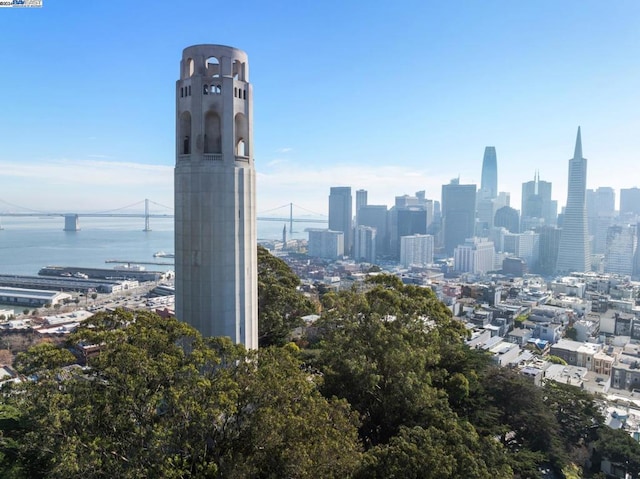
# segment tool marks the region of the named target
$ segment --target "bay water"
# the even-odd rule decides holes
[[[42,267],[51,265],[104,268],[112,268],[119,263],[108,263],[107,260],[116,260],[136,264],[156,262],[169,264],[165,265],[147,264],[143,265],[147,270],[160,271],[173,270],[173,259],[152,256],[158,252],[174,253],[173,219],[150,219],[150,231],[144,231],[144,218],[80,218],[80,230],[74,232],[64,231],[64,219],[55,217],[32,217],[28,218],[12,217],[2,217],[0,228],[0,274],[23,275],[36,275]],[[258,221],[258,238],[269,240],[282,239],[283,222]],[[294,234],[287,234],[288,239],[298,239],[307,238],[306,227],[322,227],[318,224],[294,223]],[[7,308],[0,304],[0,309]]]
[[[172,258],[154,258],[154,253],[159,252],[174,253],[173,219],[150,219],[151,231],[144,231],[144,218],[80,218],[80,230],[74,232],[64,231],[64,218],[34,218],[3,217],[0,228],[0,274],[36,275],[41,268],[49,265],[110,268],[115,265],[104,261],[115,260],[135,263],[152,262],[172,263]],[[258,239],[281,239],[284,223],[267,221],[258,221]],[[318,224],[294,223],[294,234],[287,234],[288,239],[299,238],[306,238],[305,227],[322,227]],[[149,270],[166,271],[174,267],[150,264],[144,266]]]

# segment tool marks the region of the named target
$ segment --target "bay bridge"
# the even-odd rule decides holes
[[[39,218],[54,217],[60,217],[64,219],[64,231],[80,231],[80,218],[144,218],[144,231],[151,231],[150,219],[174,219],[173,208],[147,199],[142,200],[136,203],[105,211],[76,213],[43,211],[24,207],[0,199],[0,227],[2,217],[35,217]],[[257,221],[275,221],[289,224],[289,232],[293,232],[293,223],[329,223],[326,215],[314,212],[292,203],[288,203],[279,207],[258,213]],[[297,211],[302,209],[304,216],[294,217],[294,205]],[[144,207],[142,211],[136,212],[131,210]],[[12,210],[3,210],[9,206]],[[288,208],[288,216],[286,213]]]

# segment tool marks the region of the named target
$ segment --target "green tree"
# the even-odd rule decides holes
[[[51,343],[43,342],[32,347],[26,352],[18,353],[14,361],[14,366],[17,371],[23,374],[28,375],[40,372],[50,372],[60,367],[74,363],[76,360],[75,356],[67,349],[63,349]]]
[[[514,326],[518,328],[522,328],[524,322],[528,319],[529,315],[530,314],[521,314],[514,319]]]
[[[163,319],[153,313],[117,311],[111,314],[99,314],[91,318],[69,338],[69,344],[100,344],[102,349],[97,356],[90,359],[86,371],[78,368],[61,372],[52,345],[36,347],[21,358],[23,370],[37,371],[37,381],[23,383],[2,399],[20,412],[25,427],[13,436],[16,440],[19,477],[39,478],[242,477],[254,471],[272,471],[267,475],[257,474],[253,477],[314,477],[314,471],[320,471],[327,477],[346,477],[359,461],[357,433],[352,412],[344,401],[324,399],[318,392],[314,379],[288,349],[248,353],[225,338],[203,338],[191,327],[174,319]]]
[[[619,429],[612,429],[608,427],[602,427],[599,431],[599,438],[595,445],[594,455],[599,459],[606,459],[615,464],[623,468],[627,474],[634,478],[640,477],[640,445],[626,431]]]
[[[252,360],[242,364],[237,377],[240,387],[236,408],[238,412],[232,428],[233,445],[223,459],[220,471],[220,477],[231,478],[262,477],[267,478],[347,478],[360,463],[360,447],[357,435],[357,418],[345,401],[336,399],[327,400],[317,391],[316,382],[320,378],[314,374],[301,370],[301,364],[288,349],[267,348],[253,353]]]
[[[303,325],[301,317],[316,311],[312,302],[297,289],[300,285],[300,280],[291,270],[285,262],[269,253],[265,248],[258,246],[258,331],[260,348],[271,345],[284,345],[289,339],[290,334],[293,329]]]
[[[327,309],[328,301],[324,298],[325,311],[320,325],[323,337],[322,348],[318,364],[324,375],[323,393],[328,397],[334,396],[346,399],[361,415],[362,423],[360,430],[361,438],[367,447],[386,442],[399,432],[401,426],[413,427],[427,423],[448,408],[445,394],[432,386],[432,376],[441,377],[443,373],[439,371],[440,347],[443,342],[461,343],[465,333],[462,324],[452,319],[449,312],[428,289],[403,285],[397,277],[381,275],[369,280],[370,289],[363,294],[354,290],[332,294],[331,309]]]
[[[441,479],[474,478],[478,479],[501,478],[513,478],[513,473],[502,457],[496,464],[485,463],[485,458],[496,458],[501,456],[498,445],[491,438],[480,438],[471,424],[452,420],[448,420],[437,427],[430,426],[425,428],[417,426],[412,428],[401,427],[399,434],[391,438],[388,444],[376,446],[367,452],[363,464],[356,477],[364,479],[386,479],[390,478],[407,479]]]
[[[565,337],[572,340],[577,340],[577,331],[575,327],[568,327],[565,332]]]
[[[549,354],[545,358],[547,361],[554,364],[567,365],[567,362],[562,358],[558,356]]]
[[[484,404],[479,404],[477,411],[486,416],[488,411],[490,420],[482,424],[499,437],[501,442],[512,454],[512,468],[519,477],[529,477],[532,471],[545,462],[551,463],[556,470],[560,471],[567,461],[559,425],[552,411],[544,402],[543,390],[535,385],[528,379],[508,369],[495,367],[488,369],[482,380]]]
[[[543,402],[552,412],[559,427],[559,432],[569,450],[586,445],[598,437],[598,431],[604,420],[599,408],[591,394],[574,386],[558,383],[554,381],[546,381],[543,388]]]
[[[9,479],[16,479],[24,477],[24,473],[19,460],[19,443],[16,439],[23,426],[24,419],[17,408],[9,405],[0,404],[0,476]]]

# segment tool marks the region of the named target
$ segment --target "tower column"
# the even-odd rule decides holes
[[[192,325],[205,336],[227,336],[249,348],[257,348],[257,248],[255,174],[253,157],[252,90],[249,80],[248,58],[245,52],[231,47],[219,45],[196,45],[184,49],[180,69],[180,78],[176,84],[175,240],[176,292],[176,317]]]

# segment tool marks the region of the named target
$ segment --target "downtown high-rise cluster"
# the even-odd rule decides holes
[[[599,187],[594,190],[587,189],[587,160],[583,157],[581,131],[579,127],[572,157],[568,164],[568,193],[565,207],[558,215],[558,202],[552,198],[552,183],[541,179],[540,171],[534,171],[532,180],[522,183],[521,205],[518,210],[510,204],[510,194],[498,190],[498,155],[494,146],[486,146],[482,163],[481,184],[461,184],[457,177],[442,187],[440,199],[429,199],[423,190],[411,195],[396,196],[393,206],[368,204],[366,190],[357,190],[354,210],[351,186],[331,187],[329,197],[329,229],[313,229],[309,234],[309,255],[332,259],[346,256],[360,262],[374,263],[388,261],[397,262],[406,267],[423,267],[437,262],[453,271],[480,274],[497,271],[521,276],[528,272],[550,275],[597,271],[640,276],[640,253],[637,239],[640,214],[640,188],[621,189],[619,211],[615,211],[615,191],[609,187]]]

